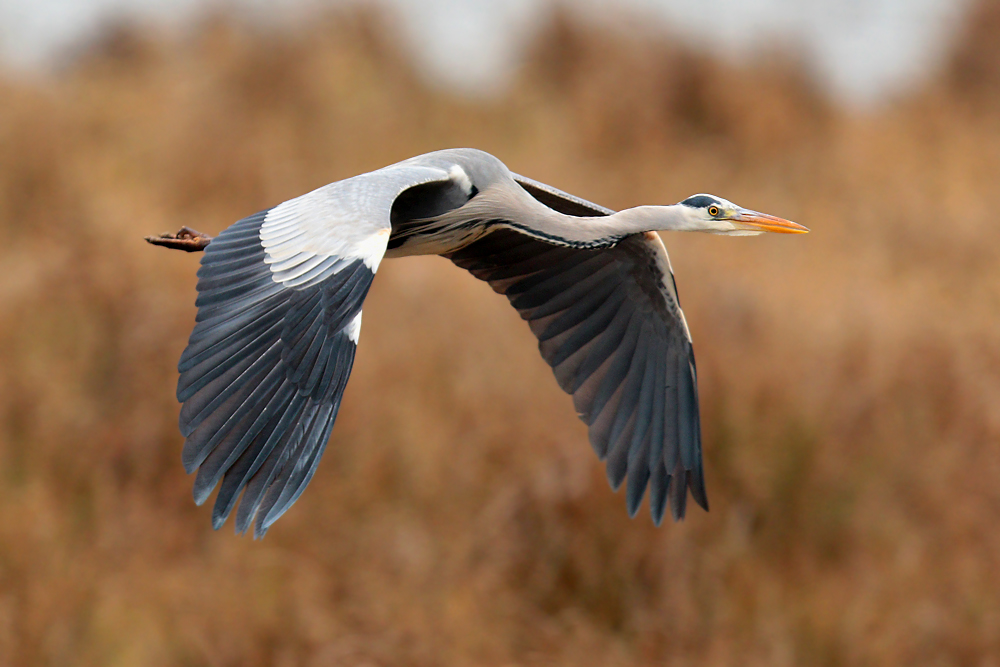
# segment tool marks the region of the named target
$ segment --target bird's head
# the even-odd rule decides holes
[[[682,209],[690,230],[737,236],[744,235],[756,235],[765,232],[788,233],[808,233],[809,229],[796,223],[770,215],[743,208],[725,199],[707,194],[698,194],[683,200],[679,205]]]

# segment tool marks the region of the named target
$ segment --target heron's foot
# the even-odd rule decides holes
[[[165,233],[158,236],[145,237],[145,240],[151,244],[191,252],[196,252],[203,251],[209,244],[213,237],[203,233],[184,226],[176,234]]]

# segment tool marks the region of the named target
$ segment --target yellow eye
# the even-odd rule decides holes
[[[718,206],[712,205],[708,207],[707,211],[710,216],[715,217],[719,216],[720,210]]]

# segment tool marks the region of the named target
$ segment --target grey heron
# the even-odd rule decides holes
[[[498,158],[476,149],[450,149],[429,153],[331,184],[238,221],[213,239],[150,239],[156,243],[205,250],[199,271],[196,324],[179,362],[180,430],[186,439],[182,460],[188,473],[198,471],[192,494],[199,505],[219,486],[212,517],[214,528],[221,527],[238,503],[235,529],[261,536],[298,499],[312,477],[329,438],[352,366],[361,328],[363,303],[382,259],[425,254],[442,255],[505,295],[538,339],[540,352],[588,428],[590,441],[616,491],[625,480],[628,515],[635,516],[648,486],[652,519],[659,526],[668,503],[675,521],[684,517],[688,490],[700,507],[708,508],[703,472],[697,379],[691,336],[678,300],[670,261],[657,231],[696,231],[732,235],[808,232],[796,223],[740,207],[719,197],[701,193],[669,206],[641,206],[616,212],[511,172]]]

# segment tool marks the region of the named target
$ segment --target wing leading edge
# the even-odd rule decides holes
[[[704,484],[696,369],[690,336],[677,298],[666,250],[655,233],[633,235],[611,248],[599,250],[574,249],[545,243],[509,229],[499,229],[447,257],[506,296],[537,337],[541,354],[551,367],[561,388],[572,395],[577,412],[589,428],[589,439],[600,459],[606,461],[609,483],[617,490],[627,476],[626,495],[629,513],[634,517],[649,486],[651,513],[656,524],[661,523],[668,501],[675,520],[685,516],[687,490],[701,507],[709,508]],[[517,175],[518,183],[543,203],[566,214],[581,216],[606,215],[613,211]]]
[[[196,324],[179,364],[178,400],[182,402],[179,427],[186,439],[182,458],[187,472],[198,472],[193,491],[196,502],[202,504],[218,484],[212,524],[219,528],[237,505],[236,530],[243,533],[253,524],[258,538],[297,500],[314,474],[334,424],[353,363],[360,332],[362,306],[389,240],[391,207],[399,194],[417,185],[454,179],[447,171],[410,162],[341,181],[239,221],[216,237],[206,248],[199,272]]]

